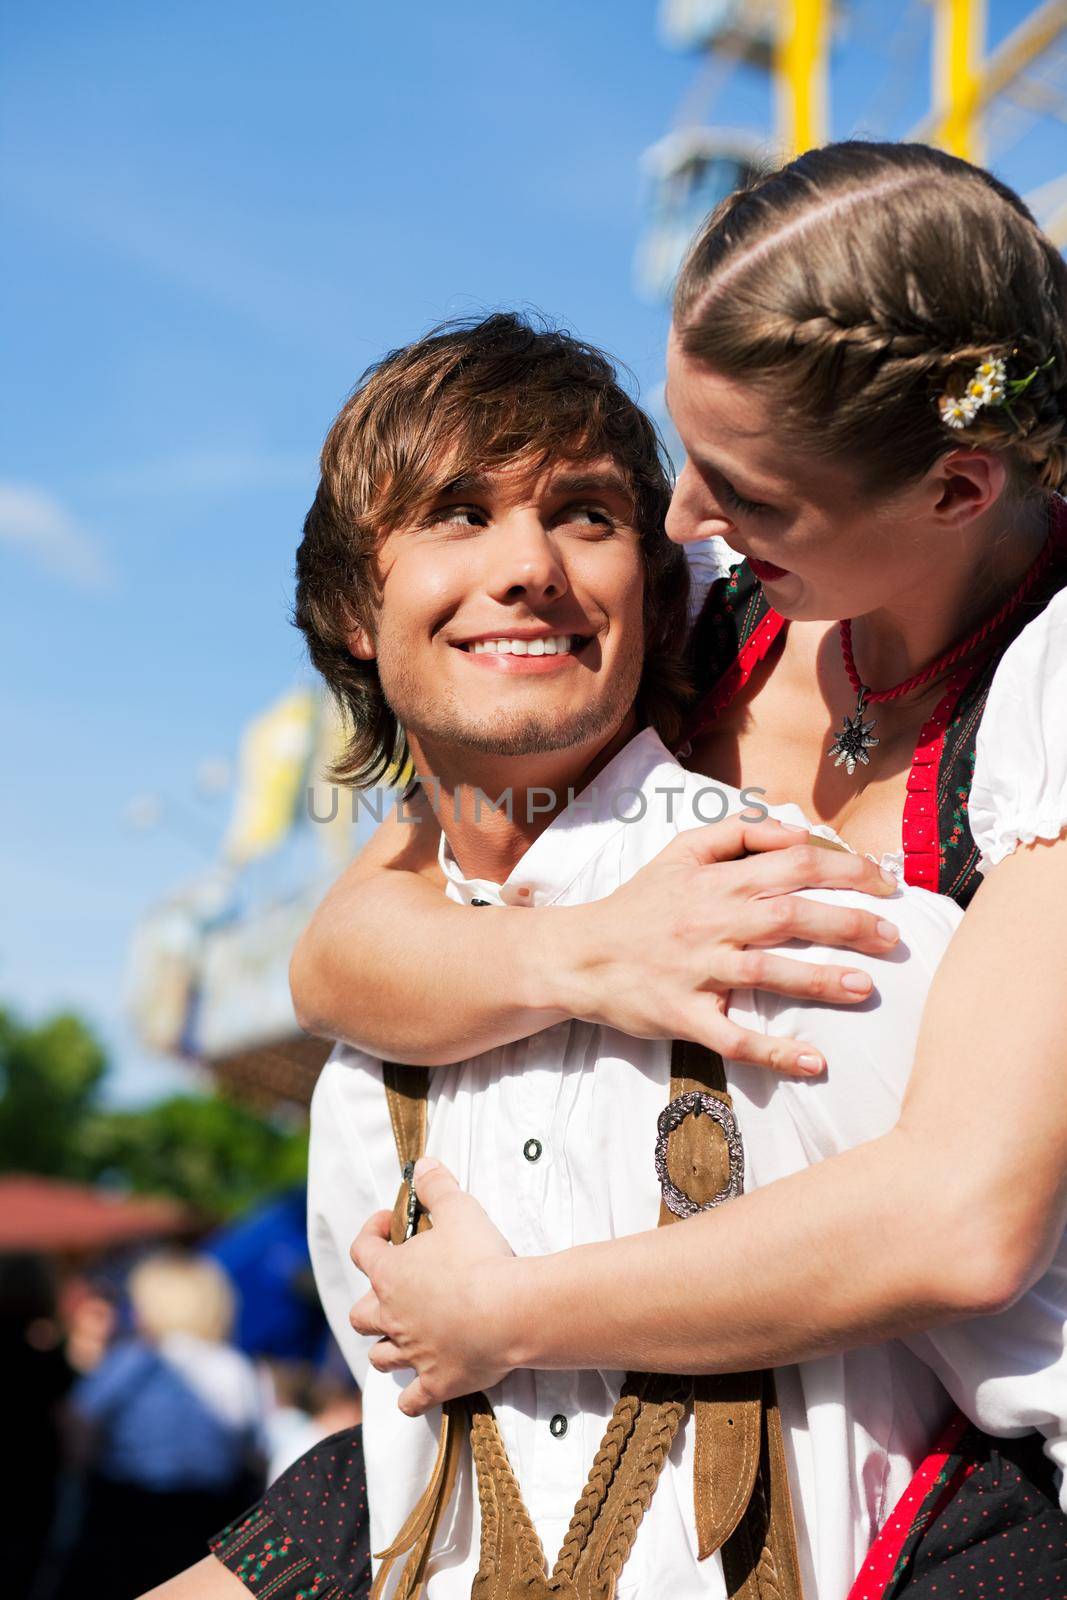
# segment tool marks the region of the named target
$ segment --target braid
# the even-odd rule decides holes
[[[476,1472],[482,1522],[481,1555],[478,1577],[472,1590],[472,1600],[488,1599],[490,1591],[479,1586],[491,1581],[496,1567],[503,1527],[507,1526],[516,1539],[517,1557],[522,1569],[517,1575],[527,1583],[545,1577],[545,1559],[539,1536],[524,1502],[494,1416],[486,1401],[472,1409],[471,1450]]]
[[[615,1407],[602,1443],[594,1459],[586,1485],[576,1505],[553,1572],[553,1578],[573,1578],[579,1557],[587,1542],[596,1518],[603,1504],[637,1420],[641,1402],[636,1394],[624,1391]]]
[[[633,1546],[637,1531],[650,1502],[662,1468],[687,1409],[689,1394],[688,1387],[685,1393],[659,1403],[656,1425],[628,1492],[625,1508],[619,1517],[611,1539],[604,1551],[598,1566],[598,1573],[616,1581]]]
[[[766,385],[782,403],[782,427],[801,448],[859,461],[871,490],[890,490],[922,476],[949,447],[965,442],[1004,452],[1018,490],[1045,492],[1061,488],[1067,469],[1067,266],[1020,199],[990,174],[928,146],[847,142],[814,150],[724,201],[699,234],[680,273],[674,307],[676,334],[685,353],[724,375]],[[1015,378],[1035,373],[1025,392],[1007,406],[986,405],[965,430],[947,428],[937,401],[958,393],[988,356],[1001,357]]]

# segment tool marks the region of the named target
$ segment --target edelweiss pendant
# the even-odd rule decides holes
[[[863,721],[865,695],[861,690],[854,717],[843,717],[843,729],[836,737],[827,753],[830,758],[836,757],[834,764],[835,768],[845,764],[849,777],[855,773],[857,763],[870,764],[867,751],[879,744],[879,740],[870,736],[876,720]]]

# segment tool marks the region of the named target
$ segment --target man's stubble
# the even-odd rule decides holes
[[[520,757],[555,752],[608,739],[619,729],[635,701],[643,668],[643,643],[620,663],[596,700],[561,717],[548,711],[498,708],[489,720],[477,721],[466,711],[452,687],[438,694],[428,706],[401,647],[394,647],[385,633],[378,641],[379,677],[386,700],[401,726],[415,738],[477,753]]]

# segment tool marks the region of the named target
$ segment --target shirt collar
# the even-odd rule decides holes
[[[438,857],[446,879],[448,897],[469,905],[477,901],[495,905],[542,906],[559,898],[582,870],[621,828],[628,825],[627,814],[637,811],[637,794],[655,787],[657,782],[677,787],[677,776],[682,770],[652,728],[640,731],[554,819],[533,842],[503,884],[464,876],[443,832]]]

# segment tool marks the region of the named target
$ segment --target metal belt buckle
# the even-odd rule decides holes
[[[679,1096],[667,1105],[658,1118],[658,1134],[655,1151],[655,1166],[665,1204],[676,1216],[687,1218],[740,1195],[744,1186],[744,1154],[740,1130],[734,1113],[722,1100],[709,1093],[693,1090]],[[706,1114],[718,1124],[726,1142],[729,1166],[729,1178],[722,1190],[703,1205],[699,1204],[673,1182],[668,1172],[668,1143],[670,1135],[690,1116],[698,1117]]]
[[[408,1161],[403,1168],[403,1178],[408,1188],[405,1229],[403,1238],[405,1242],[414,1236],[417,1230],[418,1221],[423,1209],[416,1193],[414,1178],[415,1161]]]

